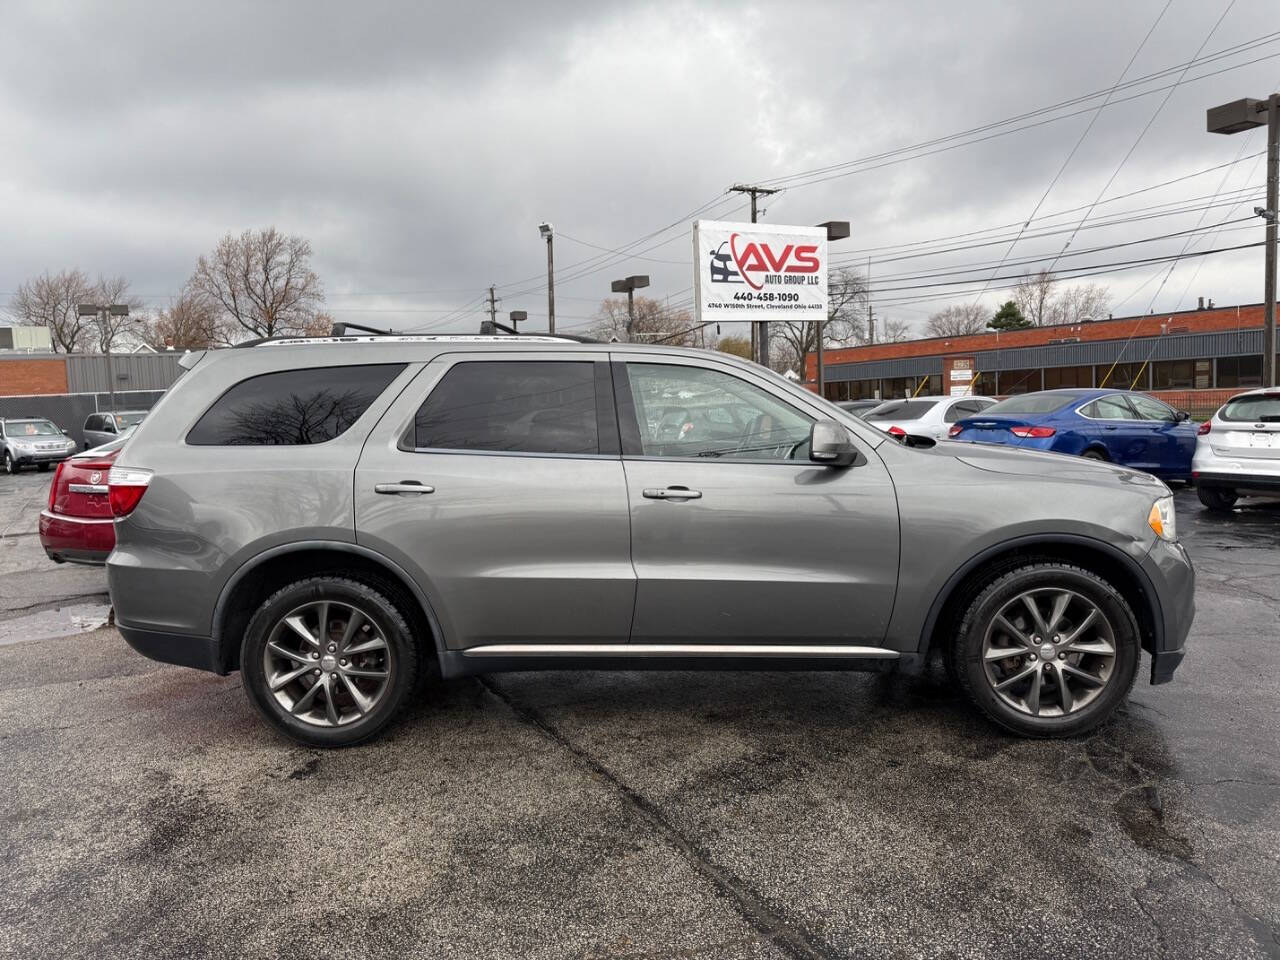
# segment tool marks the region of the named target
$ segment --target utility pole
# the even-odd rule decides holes
[[[868,255],[866,280],[868,305],[867,306],[868,314],[867,318],[868,328],[868,343],[875,344],[875,320],[873,312],[873,306],[871,298],[871,259]]]
[[[555,331],[554,273],[553,247],[554,229],[552,224],[545,221],[539,224],[539,231],[547,246],[547,274],[548,304],[548,333],[554,335]]]
[[[1273,94],[1265,100],[1246,98],[1209,109],[1206,116],[1208,133],[1231,134],[1265,125],[1268,129],[1267,154],[1266,207],[1253,209],[1265,222],[1263,368],[1263,385],[1270,387],[1277,386],[1276,355],[1277,228],[1280,219],[1280,112],[1280,94]]]
[[[754,360],[768,367],[770,347],[769,326],[767,320],[751,324],[752,353]],[[766,188],[754,185],[735,184],[729,188],[729,192],[736,192],[750,195],[751,213],[751,222],[756,223],[758,219],[758,197],[771,195],[781,192],[776,188]]]
[[[496,321],[496,310],[499,300],[495,298],[495,286],[491,285],[488,289],[488,309],[491,323]]]

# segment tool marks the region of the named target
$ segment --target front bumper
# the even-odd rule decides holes
[[[115,543],[114,525],[112,519],[82,518],[59,515],[46,509],[40,513],[39,532],[41,543],[49,557],[57,562],[73,562],[99,565],[105,562]]]
[[[1153,649],[1150,683],[1157,684],[1168,682],[1184,658],[1187,640],[1195,615],[1195,573],[1189,557],[1181,544],[1158,539],[1143,562],[1142,567],[1153,588],[1161,620]]]
[[[73,449],[65,451],[45,451],[33,453],[11,453],[14,464],[19,467],[33,465],[59,463],[74,455],[76,451]]]

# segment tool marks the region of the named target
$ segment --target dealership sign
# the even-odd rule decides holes
[[[751,321],[824,320],[827,312],[827,242],[825,228],[712,221],[701,220],[694,223],[695,299],[699,321]]]

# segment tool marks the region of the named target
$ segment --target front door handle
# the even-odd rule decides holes
[[[417,481],[402,481],[404,482],[382,483],[375,484],[374,490],[377,494],[400,495],[408,495],[413,496],[433,493],[435,488]]]
[[[681,485],[677,485],[664,488],[645,488],[642,495],[648,499],[681,501],[686,500],[699,499],[703,496],[701,491],[693,490]]]
[[[1107,431],[1116,431],[1119,427],[1115,425],[1107,425],[1103,428]]]

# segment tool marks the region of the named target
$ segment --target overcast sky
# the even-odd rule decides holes
[[[1178,67],[1172,74],[1118,91],[1099,114],[1100,98],[985,132],[1006,134],[913,159],[911,152],[836,170],[820,183],[798,180],[763,204],[767,221],[794,223],[850,219],[854,236],[832,247],[833,256],[865,259],[866,251],[1016,225],[951,246],[1009,236],[1039,206],[1039,216],[1098,203],[1067,253],[1247,218],[1262,199],[1264,131],[1225,137],[1205,133],[1205,107],[1243,96],[1265,97],[1280,84],[1280,24],[1274,0],[1152,0],[1148,2],[624,3],[451,4],[391,3],[4,2],[0,12],[0,305],[26,277],[67,267],[126,276],[149,303],[165,304],[222,234],[269,225],[310,238],[331,314],[379,325],[473,329],[484,287],[497,282],[503,306],[545,323],[545,251],[536,225],[550,219],[555,228],[559,327],[584,326],[615,277],[649,272],[654,295],[688,303],[692,284],[690,212],[745,220],[742,198],[723,193],[735,181],[759,182],[898,150],[1110,88],[1151,30],[1125,79]],[[905,261],[918,247],[872,251],[879,315],[919,323],[939,306],[980,296],[978,287],[924,287],[1009,256],[1001,276],[1031,268],[1018,262],[1059,253],[1085,209],[1033,223],[1023,239]],[[1153,265],[1096,278],[1112,287],[1118,315],[1187,308],[1201,294],[1224,304],[1262,300],[1262,251],[1256,248],[1168,266]],[[1063,259],[1061,267],[1159,257],[1262,241],[1262,221]],[[1099,228],[1091,226],[1143,208],[1217,197],[1218,207]],[[1156,115],[1185,62],[1259,39],[1269,41],[1190,69]],[[1238,160],[1167,187],[1107,200]],[[1046,198],[1046,190],[1091,121],[1093,125]],[[996,281],[982,299],[994,307],[1008,281]],[[657,233],[622,257],[600,254]],[[1077,115],[1012,132],[1011,128],[1083,110]]]

